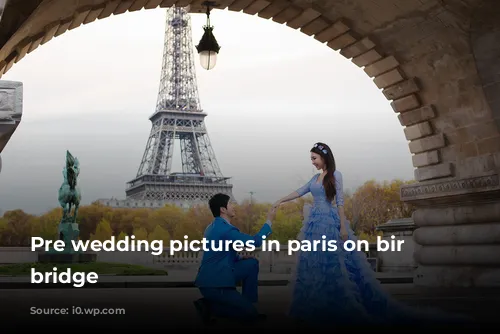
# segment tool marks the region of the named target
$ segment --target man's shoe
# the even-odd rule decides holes
[[[204,324],[209,324],[214,321],[211,317],[210,313],[209,308],[205,299],[203,298],[200,299],[193,302],[196,309]]]

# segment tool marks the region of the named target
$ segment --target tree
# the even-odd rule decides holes
[[[151,214],[146,226],[148,232],[152,232],[156,226],[160,226],[168,232],[170,236],[172,236],[176,239],[183,238],[184,235],[180,235],[183,230],[179,227],[186,223],[186,217],[185,212],[182,208],[172,205],[165,205],[164,207],[154,210]]]
[[[95,205],[84,206],[80,207],[77,219],[79,226],[80,231],[79,236],[81,240],[87,240],[91,238],[91,234],[96,231],[97,226],[104,217],[106,212],[114,209],[106,207],[102,205],[93,204]]]
[[[302,226],[303,219],[302,212],[303,204],[298,201],[283,203],[277,210],[275,218],[272,223],[272,227],[273,233],[269,236],[268,240],[278,240],[283,245],[287,245],[288,240],[295,240]],[[267,219],[268,210],[264,210],[261,214],[257,224],[254,224],[252,231],[253,235],[258,232]],[[272,205],[268,205],[269,209]]]
[[[128,235],[123,231],[121,232],[120,232],[116,239],[119,240],[125,240],[125,237]]]
[[[195,205],[185,212],[185,225],[182,226],[183,230],[181,234],[187,235],[192,239],[201,239],[206,228],[214,219],[212,214],[210,210],[207,206]]]
[[[5,246],[10,245],[10,238],[9,231],[8,220],[2,217],[1,219],[0,217],[0,245]]]
[[[168,232],[159,225],[157,225],[153,231],[153,232],[149,234],[148,239],[151,242],[155,240],[163,241],[164,247],[168,247],[170,240],[170,236]]]
[[[7,229],[3,232],[6,234],[9,241],[9,246],[28,246],[30,243],[33,230],[33,222],[37,219],[34,216],[27,214],[23,211],[18,209],[18,210],[7,211],[4,215],[3,218],[7,220]]]
[[[33,221],[32,234],[34,236],[41,237],[46,240],[55,240],[59,239],[58,230],[58,226],[61,220],[62,216],[62,208],[56,208],[43,215],[39,217]]]
[[[398,218],[405,218],[410,217],[414,210],[413,207],[400,201],[399,190],[402,185],[408,183],[400,180],[394,180],[390,182],[384,182],[380,183],[373,180],[370,180],[357,189],[350,200],[350,212],[353,225],[358,232],[363,232],[371,235],[375,234],[375,228],[391,219]]]
[[[184,240],[185,234],[191,239],[201,239],[206,228],[214,219],[207,205],[196,205],[186,210],[172,205],[167,205],[159,209],[139,208],[112,208],[96,203],[90,205],[81,206],[77,220],[80,231],[80,239],[107,240],[114,234],[121,241],[128,235],[134,235],[137,240],[166,240],[175,239]],[[351,195],[348,191],[344,191],[344,211],[352,227],[360,238],[370,240],[376,236],[376,227],[391,219],[411,217],[414,207],[400,200],[400,186],[416,182],[398,180],[379,182],[370,179],[361,186]],[[19,210],[6,211],[0,219],[0,246],[29,246],[32,236],[38,236],[51,240],[58,239],[57,228],[62,216],[62,210],[58,207],[38,216],[31,215]],[[305,203],[311,203],[311,196],[306,196],[281,205],[273,223],[273,233],[270,238],[278,240],[282,243],[290,239],[295,239],[302,226],[302,209]],[[244,233],[254,234],[262,227],[272,203],[261,203],[246,199],[235,206],[236,216],[231,222]]]
[[[98,225],[97,226],[95,233],[91,235],[91,240],[95,240],[104,241],[111,239],[112,235],[113,235],[110,223],[107,219],[102,219]]]
[[[235,226],[240,229],[240,231],[247,234],[251,232],[263,213],[269,209],[270,205],[266,203],[267,204],[258,203],[254,201],[245,200],[240,204],[235,206],[236,217],[230,222]]]
[[[142,227],[138,227],[140,228],[134,229],[133,235],[135,236],[135,240],[148,240],[148,233],[146,229],[147,228]]]

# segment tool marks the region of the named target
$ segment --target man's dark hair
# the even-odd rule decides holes
[[[211,197],[209,201],[209,206],[212,213],[214,217],[219,217],[220,215],[220,208],[222,207],[226,209],[231,197],[225,194],[219,193]]]

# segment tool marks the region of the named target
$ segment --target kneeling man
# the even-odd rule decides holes
[[[235,217],[235,212],[229,196],[224,194],[216,194],[209,201],[210,208],[215,219],[206,229],[204,235],[209,245],[213,244],[216,249],[204,252],[195,282],[204,298],[197,300],[195,306],[205,322],[210,321],[212,315],[219,317],[234,318],[246,321],[254,321],[264,316],[259,315],[256,308],[253,304],[258,301],[258,282],[259,264],[257,259],[240,257],[232,247],[225,248],[226,240],[247,242],[252,240],[255,247],[261,247],[264,236],[268,236],[271,232],[272,221],[276,214],[275,209],[271,209],[267,216],[267,220],[258,233],[253,236],[242,233],[235,226],[231,225],[230,220]],[[236,284],[242,281],[242,295],[236,289]]]

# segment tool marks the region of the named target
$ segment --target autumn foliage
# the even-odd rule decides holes
[[[127,235],[134,235],[137,239],[158,240],[183,239],[186,234],[191,239],[201,239],[205,228],[213,219],[208,206],[196,206],[186,210],[170,205],[157,209],[115,209],[94,203],[80,208],[78,218],[81,240],[105,240],[113,236],[123,238]],[[399,194],[400,186],[408,182],[396,180],[391,182],[368,181],[352,194],[345,194],[345,211],[351,226],[361,238],[371,239],[376,233],[375,227],[394,218],[410,217],[414,209],[407,204],[400,201]],[[57,208],[39,216],[31,215],[19,210],[7,211],[0,219],[0,246],[29,246],[31,236],[40,236],[48,240],[55,240],[57,236],[57,228],[62,215],[62,208]],[[311,202],[311,198],[307,196],[295,201],[283,204],[277,213],[273,226],[272,238],[283,242],[296,237],[302,225],[302,208],[305,202]],[[231,223],[238,227],[243,233],[254,233],[263,222],[272,203],[261,203],[245,200],[237,205],[237,216]]]

